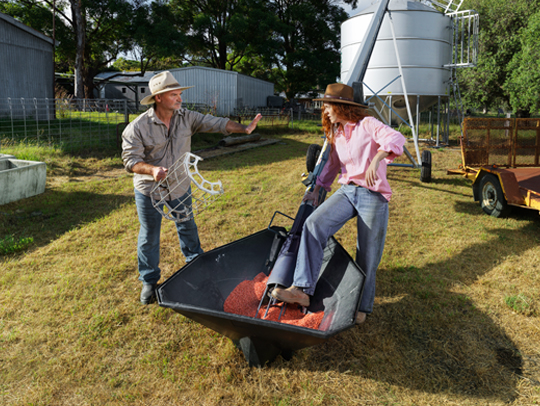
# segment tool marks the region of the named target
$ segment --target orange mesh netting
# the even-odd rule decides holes
[[[230,294],[227,298],[224,304],[224,311],[230,313],[251,317],[255,317],[260,301],[265,290],[268,277],[264,273],[260,273],[252,280],[247,280],[240,283]],[[318,329],[325,312],[321,311],[315,313],[303,314],[298,305],[291,305],[289,304],[278,322],[314,329]],[[271,306],[264,320],[278,321],[279,316],[283,303],[277,305]],[[262,319],[266,311],[266,307],[262,305],[257,318]]]

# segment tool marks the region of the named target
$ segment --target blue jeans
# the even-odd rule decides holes
[[[357,243],[356,262],[365,273],[366,277],[363,294],[359,308],[360,311],[368,314],[372,312],[375,293],[376,272],[381,259],[384,247],[388,220],[388,202],[380,193],[371,191],[365,188],[351,185],[344,185],[326,201],[321,204],[308,218],[304,224],[294,276],[293,285],[301,288],[309,295],[313,296],[323,259],[323,252],[329,237],[333,235],[350,219],[357,216]]]
[[[144,284],[156,284],[159,280],[161,276],[161,271],[159,267],[160,257],[160,233],[162,218],[161,213],[153,207],[151,199],[135,189],[135,198],[140,225],[137,248],[139,279]],[[203,252],[201,248],[196,224],[193,218],[188,221],[180,223],[176,223],[176,227],[181,249],[186,259],[186,262],[190,262]],[[171,204],[175,206],[179,203],[176,200]],[[186,202],[191,206],[191,197]],[[187,196],[183,195],[179,200],[182,200]],[[186,194],[190,194],[190,189]]]

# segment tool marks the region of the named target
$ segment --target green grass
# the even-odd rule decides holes
[[[39,151],[38,157],[49,160],[46,193],[0,207],[0,237],[12,236],[14,242],[31,236],[34,241],[22,250],[0,255],[0,405],[265,405],[531,405],[540,403],[540,329],[538,304],[540,297],[540,214],[518,209],[508,218],[498,219],[485,215],[472,198],[471,183],[465,179],[445,174],[447,169],[456,169],[462,154],[454,145],[439,149],[422,144],[433,152],[432,183],[421,183],[418,169],[389,167],[388,176],[393,190],[386,246],[378,274],[374,312],[363,325],[343,332],[322,344],[297,351],[289,362],[280,357],[264,369],[249,368],[241,352],[225,337],[169,309],[137,303],[141,285],[137,278],[136,244],[138,225],[131,177],[122,170],[119,152],[74,154]],[[280,139],[277,144],[202,161],[198,168],[208,181],[221,180],[226,193],[197,218],[203,249],[211,250],[266,228],[276,209],[294,217],[305,189],[300,181],[308,145],[322,142],[319,126],[307,124],[294,130],[276,129],[263,133]],[[161,261],[163,282],[185,264],[172,222],[164,221],[162,228]],[[354,256],[356,232],[353,220],[335,235],[346,250]]]
[[[505,302],[510,309],[517,313],[521,313],[527,315],[531,313],[532,309],[532,300],[523,294],[520,294],[508,296],[505,297]]]
[[[14,253],[25,250],[33,241],[33,237],[20,237],[16,239],[11,234],[0,239],[0,255],[5,255]]]

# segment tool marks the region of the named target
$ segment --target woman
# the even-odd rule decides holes
[[[357,325],[365,321],[366,315],[372,313],[375,294],[376,272],[382,256],[385,240],[388,218],[388,203],[392,193],[386,177],[387,163],[392,162],[395,157],[402,154],[405,141],[403,135],[368,115],[368,106],[353,102],[353,89],[347,85],[335,83],[327,86],[323,99],[314,99],[323,101],[322,124],[331,148],[329,159],[317,180],[313,191],[305,195],[304,200],[313,200],[316,206],[319,189],[323,186],[328,192],[339,170],[341,173],[338,181],[342,186],[334,194],[310,215],[304,224],[292,286],[288,288],[278,287],[271,292],[273,297],[286,303],[297,303],[305,307],[309,306],[310,298],[314,293],[323,258],[323,252],[329,237],[336,233],[350,218],[357,217],[357,247],[356,262],[366,274],[364,290],[356,318]]]

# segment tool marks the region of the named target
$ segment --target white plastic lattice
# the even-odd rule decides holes
[[[166,177],[157,183],[151,193],[152,204],[165,218],[180,223],[191,219],[201,212],[210,204],[220,197],[224,193],[221,181],[213,182],[205,180],[198,170],[197,163],[203,159],[194,154],[188,152],[181,156],[168,170]],[[184,195],[180,198],[174,197],[186,189],[190,192]]]

